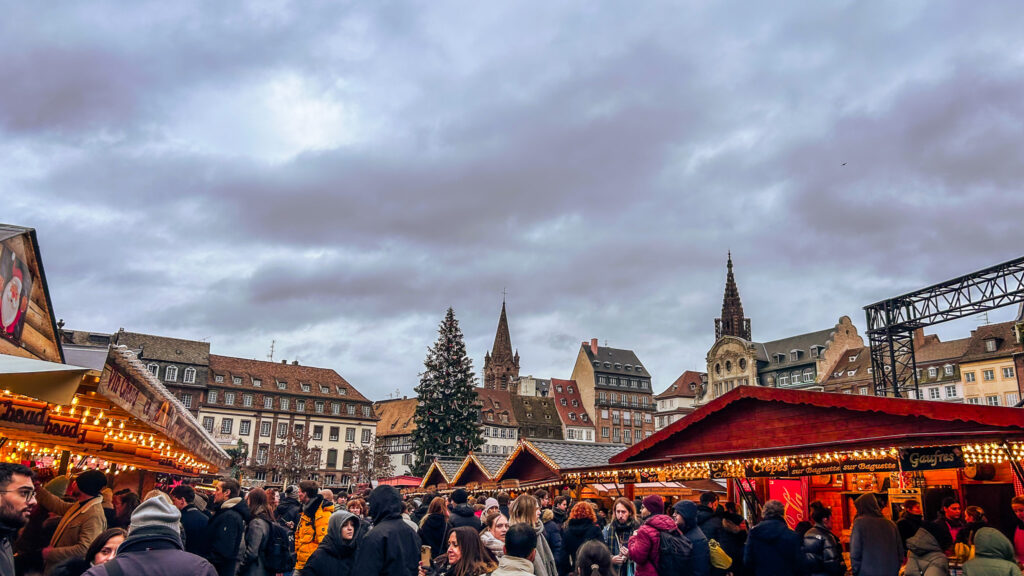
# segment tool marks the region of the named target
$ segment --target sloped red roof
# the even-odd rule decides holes
[[[689,415],[611,458],[612,463],[670,458],[678,459],[701,456],[709,459],[718,454],[729,454],[729,458],[750,454],[788,449],[828,449],[832,446],[885,442],[900,444],[928,439],[955,443],[957,437],[1012,434],[1024,437],[1024,410],[1014,408],[828,393],[742,385],[708,403]]]
[[[594,428],[594,422],[584,406],[577,383],[573,380],[564,380],[551,378],[550,390],[560,419],[564,426],[575,427],[589,427]],[[565,406],[562,405],[562,400],[565,400]],[[576,414],[574,419],[570,414]]]
[[[507,391],[487,389],[480,387],[475,388],[481,405],[481,412],[484,416],[483,423],[489,426],[503,426],[518,427],[518,422],[514,414],[511,394]],[[494,420],[488,420],[485,416],[489,413],[494,413]],[[501,416],[506,416],[507,420],[503,421]]]
[[[677,379],[662,392],[654,397],[657,399],[662,399],[682,397],[687,398],[695,398],[702,384],[702,374],[699,372],[686,370]]]

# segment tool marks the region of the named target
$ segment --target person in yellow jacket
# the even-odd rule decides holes
[[[306,480],[299,483],[299,501],[302,507],[302,511],[294,538],[296,554],[295,572],[300,571],[327,534],[329,519],[334,510],[334,506],[324,500],[320,494],[317,482]]]

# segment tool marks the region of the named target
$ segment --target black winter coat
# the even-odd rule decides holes
[[[350,576],[355,558],[357,547],[361,540],[358,534],[364,532],[365,524],[357,520],[357,534],[352,540],[346,541],[340,537],[340,530],[331,530],[333,524],[329,524],[328,532],[318,547],[308,559],[302,570],[302,576]],[[336,524],[343,524],[346,519],[355,517],[346,511],[340,511],[332,515],[332,522]],[[334,519],[335,514],[340,517],[340,522]]]
[[[914,515],[904,512],[900,516],[896,524],[901,538],[906,548],[906,541],[915,535],[918,529],[923,526],[923,517],[920,515]]]
[[[580,546],[590,540],[604,541],[601,529],[587,518],[577,518],[568,521],[563,531],[561,553],[556,559],[556,563],[560,576],[567,576],[574,567],[576,554]]]
[[[292,522],[292,531],[297,528],[302,511],[302,506],[295,497],[283,497],[275,510],[274,517],[279,524],[286,526],[288,522]]]
[[[451,527],[450,527],[443,514],[429,514],[417,532],[423,544],[431,546],[431,558],[437,558],[446,548],[446,543],[445,539]]]
[[[419,549],[422,542],[415,531],[405,523],[402,517],[403,508],[400,493],[392,486],[382,485],[373,490],[369,499],[369,512],[374,525],[359,544],[352,572],[360,576],[418,576]]]
[[[140,528],[123,542],[119,548],[116,558],[107,563],[92,567],[86,572],[84,576],[108,576],[108,569],[115,561],[125,576],[213,576],[217,574],[213,566],[206,560],[196,555],[184,551],[179,536],[167,529]]]
[[[770,516],[750,530],[744,553],[744,563],[757,576],[798,576],[801,572],[802,557],[801,542],[796,533],[788,527],[784,519]]]
[[[469,526],[479,532],[482,528],[482,524],[480,520],[475,514],[475,510],[466,504],[458,504],[451,512],[449,519],[449,524],[452,529],[464,526]]]
[[[802,550],[804,559],[804,569],[806,574],[810,576],[843,576],[846,572],[846,568],[842,553],[842,549],[835,536],[829,530],[819,523],[810,528],[803,538]]]
[[[185,551],[194,554],[201,556],[205,556],[208,550],[206,536],[207,527],[209,522],[209,517],[192,504],[188,504],[181,512],[181,523],[185,532]]]
[[[208,523],[205,540],[208,545],[208,552],[206,557],[216,570],[219,576],[235,576],[237,570],[241,548],[241,542],[245,532],[246,525],[250,518],[249,510],[245,501],[238,497],[214,506],[214,514]]]

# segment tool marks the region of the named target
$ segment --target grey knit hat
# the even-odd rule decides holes
[[[141,503],[131,515],[129,530],[129,535],[140,529],[147,528],[166,528],[176,535],[179,534],[179,524],[181,517],[180,511],[165,498],[152,498]]]

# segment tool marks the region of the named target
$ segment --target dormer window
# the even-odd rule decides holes
[[[595,368],[600,368],[601,364],[599,361],[594,361],[593,364]]]
[[[815,345],[810,347],[810,353],[812,358],[818,358],[823,347]]]
[[[985,348],[986,352],[995,352],[997,348],[997,339],[992,338],[985,340]]]
[[[253,381],[253,387],[262,387],[262,381],[259,379],[254,378]]]
[[[604,362],[604,368],[611,368],[611,364],[608,362]]]
[[[339,386],[336,386],[336,391],[337,389],[338,394],[343,396],[347,395],[347,389],[343,387]]]
[[[859,355],[852,355],[848,357],[848,361],[851,362],[855,362],[857,359]]]
[[[567,387],[567,393],[570,394],[574,394],[574,390],[572,386],[568,386],[570,387]]]
[[[571,412],[569,414],[570,420],[576,421],[576,414]]]
[[[855,376],[856,372],[856,368],[855,370],[851,370],[847,372],[847,376]]]
[[[579,404],[578,400],[574,399],[572,401],[572,406],[574,407],[578,407],[579,405]]]
[[[329,392],[329,387],[324,385],[321,385],[320,388],[320,392],[323,394],[328,394]]]
[[[561,393],[563,392],[563,389],[561,385],[557,385],[559,386],[556,386],[556,392]]]
[[[625,370],[627,371],[631,371],[632,369],[632,365],[630,364],[626,364],[625,366]]]
[[[954,369],[953,365],[949,364],[948,364],[944,366],[944,372],[946,376],[952,376],[954,373]]]
[[[785,355],[781,353],[775,353],[774,356],[775,362],[779,364],[785,363],[786,359]]]
[[[565,398],[561,398],[560,400],[560,404],[563,406],[567,406],[567,401]]]
[[[695,383],[691,383],[690,386],[689,384],[690,390],[695,390],[696,386]]]
[[[232,379],[233,384],[237,385],[241,385],[243,379],[239,376],[234,376]]]
[[[937,375],[937,367],[928,367],[928,372],[929,378],[935,378]]]
[[[154,363],[150,363],[147,367],[148,371],[154,376],[158,376],[159,370],[159,365],[158,365]]]
[[[581,420],[585,422],[589,421],[588,420],[588,418],[587,414],[582,414],[581,416]]]
[[[277,388],[281,390],[285,390],[287,387],[287,382],[285,381],[277,381],[276,384],[277,384]]]
[[[615,362],[614,367],[616,370],[620,370],[622,369],[622,365],[618,363],[616,363]]]
[[[311,388],[310,384],[306,383],[302,383],[300,384],[302,392],[310,392]]]
[[[501,408],[500,403],[499,401],[494,401],[494,405],[496,409],[500,409]]]
[[[224,380],[224,376],[222,375],[215,375],[215,382],[218,383],[223,383]],[[155,365],[150,365],[153,366]]]
[[[802,351],[794,349],[789,352],[790,361],[795,361],[799,360]]]

